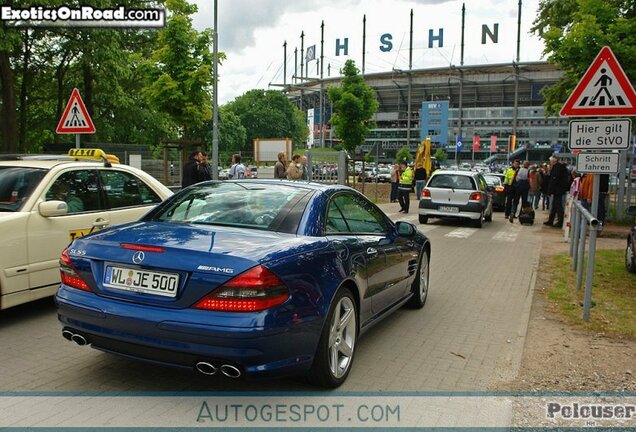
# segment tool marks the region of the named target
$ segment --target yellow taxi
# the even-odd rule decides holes
[[[106,227],[135,221],[163,200],[172,194],[170,190],[148,174],[138,169],[118,163],[117,158],[98,149],[71,149],[67,156],[34,155],[12,156],[0,155],[0,310],[48,296],[53,295],[60,284],[58,259],[63,249],[75,238]]]

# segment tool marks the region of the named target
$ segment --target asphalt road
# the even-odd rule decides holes
[[[430,292],[425,308],[418,311],[403,309],[386,319],[359,340],[353,370],[340,391],[487,391],[491,385],[514,375],[519,365],[526,331],[541,241],[536,231],[540,229],[541,215],[534,227],[524,227],[504,221],[502,213],[495,213],[494,221],[477,230],[467,224],[436,221],[418,227],[431,238],[432,250]],[[46,392],[107,391],[112,392],[249,390],[254,391],[315,390],[300,378],[241,380],[203,376],[186,371],[148,364],[78,346],[63,339],[52,299],[45,300],[0,312],[0,392],[42,391]],[[412,203],[411,214],[397,214],[397,203],[382,206],[392,218],[417,222],[416,203]]]

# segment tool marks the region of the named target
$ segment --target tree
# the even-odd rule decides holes
[[[253,151],[253,140],[257,138],[291,138],[297,147],[307,139],[307,128],[304,114],[288,100],[282,92],[274,90],[253,89],[245,93],[223,107],[222,113],[231,112],[237,116],[246,131],[246,138],[241,147],[234,150]]]
[[[437,148],[437,149],[433,156],[439,163],[442,163],[447,160],[448,156],[446,152],[440,147],[441,148]]]
[[[396,157],[397,161],[400,162],[405,160],[408,162],[412,161],[413,157],[409,148],[409,147],[405,146],[397,152]]]
[[[340,87],[331,87],[328,91],[328,96],[333,108],[333,113],[330,122],[334,129],[336,135],[342,142],[343,147],[350,153],[354,153],[356,148],[363,143],[370,129],[375,126],[371,119],[379,105],[374,90],[364,82],[364,78],[359,75],[359,71],[352,60],[347,60],[343,68],[344,77]]]
[[[632,81],[636,78],[636,3],[632,0],[542,0],[539,7],[539,12],[532,31],[540,36],[545,44],[544,54],[548,60],[564,71],[564,77],[554,85],[544,89],[546,115],[557,115],[565,101],[600,50],[605,45],[610,46],[618,58],[626,73]]]
[[[160,31],[157,46],[146,66],[150,84],[141,92],[151,106],[158,111],[166,114],[182,128],[182,138],[188,139],[190,130],[201,125],[207,120],[211,118],[212,112],[211,102],[212,66],[213,59],[210,50],[212,35],[210,29],[199,32],[193,28],[191,16],[197,11],[197,7],[184,0],[166,0],[166,7],[171,12],[164,29]],[[219,59],[225,59],[224,53],[219,53]]]
[[[247,138],[247,132],[240,119],[236,114],[225,106],[220,108],[219,117],[219,151],[230,154],[243,149]],[[212,131],[213,125],[212,120],[208,120],[203,125],[192,130],[191,138],[198,138],[207,143],[212,143]],[[220,158],[221,163],[223,158]]]

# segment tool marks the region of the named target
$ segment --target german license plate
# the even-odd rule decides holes
[[[111,266],[107,266],[104,277],[104,286],[127,291],[150,294],[168,297],[176,297],[179,280],[179,275],[170,273],[157,272]]]
[[[458,207],[446,206],[440,206],[439,209],[439,211],[455,213],[457,213],[459,212],[459,208]]]

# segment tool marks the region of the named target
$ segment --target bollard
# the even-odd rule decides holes
[[[573,242],[572,265],[572,270],[577,271],[579,249],[581,225],[579,220],[582,216],[582,214],[577,217],[576,224],[576,230],[573,236]]]

